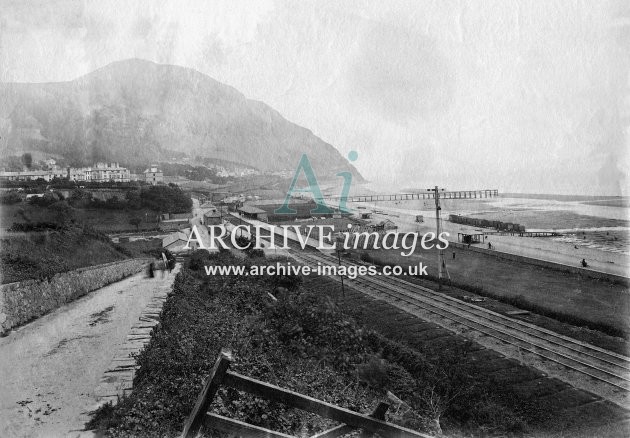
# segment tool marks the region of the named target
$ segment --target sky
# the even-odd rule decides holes
[[[354,149],[360,157],[354,163],[363,176],[380,187],[471,189],[497,188],[502,192],[629,195],[627,178],[630,168],[630,1],[525,0],[367,1],[135,1],[0,0],[0,82],[42,82],[70,80],[117,60],[136,58],[190,67],[236,88],[249,98],[266,102],[289,120],[307,128],[337,148],[345,156]]]

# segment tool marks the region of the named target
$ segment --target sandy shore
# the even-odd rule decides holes
[[[487,248],[487,242],[491,243],[494,250],[553,262],[578,267],[583,258],[587,261],[591,269],[612,274],[630,277],[630,257],[623,254],[580,246],[576,249],[573,244],[558,241],[547,238],[489,235],[482,246]],[[423,233],[436,230],[435,216],[424,215],[424,223],[415,223],[415,211],[398,208],[394,205],[390,206],[382,204],[377,205],[368,203],[348,203],[348,206],[356,212],[377,210],[383,213],[374,213],[371,222],[378,222],[388,218],[398,225],[400,231],[417,231]],[[456,242],[458,233],[482,232],[490,230],[481,228],[452,223],[442,219],[442,226],[444,231],[449,233],[449,240]]]

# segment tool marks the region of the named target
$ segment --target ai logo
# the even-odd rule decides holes
[[[288,206],[293,193],[297,192],[306,193],[310,192],[317,206],[311,213],[316,214],[330,214],[334,212],[333,208],[328,207],[324,201],[323,196],[312,167],[307,155],[303,154],[300,160],[286,196],[283,205],[274,211],[275,214],[295,214],[298,212]],[[348,196],[352,179],[352,172],[344,171],[336,174],[336,176],[340,176],[344,179],[338,207],[339,211],[347,212],[351,211],[346,206]],[[295,188],[301,172],[303,172],[309,185],[304,188]],[[357,160],[359,154],[355,151],[350,151],[348,155],[348,160],[352,162]]]

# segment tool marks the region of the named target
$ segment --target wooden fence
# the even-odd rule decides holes
[[[185,423],[182,438],[195,438],[203,426],[207,430],[213,429],[244,437],[293,438],[288,435],[208,412],[216,393],[221,385],[231,387],[270,400],[307,411],[343,423],[326,431],[314,435],[309,438],[329,438],[340,437],[358,429],[362,429],[362,437],[368,437],[376,433],[383,438],[430,437],[418,432],[384,421],[385,414],[390,405],[382,401],[370,415],[365,415],[289,390],[235,373],[228,370],[232,359],[231,354],[223,349],[219,356],[199,395],[193,410]]]

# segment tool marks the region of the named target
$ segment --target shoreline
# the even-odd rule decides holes
[[[583,246],[575,247],[574,243],[565,242],[547,237],[525,237],[492,235],[489,229],[452,223],[443,218],[447,214],[442,214],[442,230],[449,233],[448,241],[457,242],[457,233],[488,233],[483,244],[474,244],[475,247],[487,248],[487,244],[491,243],[494,251],[506,253],[564,265],[572,267],[580,267],[581,260],[585,259],[589,265],[588,269],[624,277],[630,278],[630,255]],[[401,231],[415,231],[423,233],[435,231],[435,216],[429,216],[425,214],[423,223],[415,223],[415,211],[369,203],[356,203],[348,202],[348,207],[356,211],[358,206],[367,207],[364,211],[377,210],[383,213],[373,213],[372,223],[379,222],[385,219],[392,219]]]

